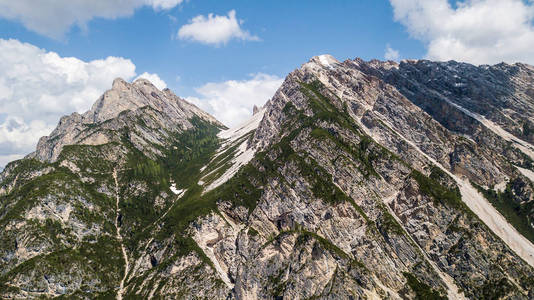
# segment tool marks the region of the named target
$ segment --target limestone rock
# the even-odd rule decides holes
[[[254,107],[254,116],[242,125],[227,130],[211,116],[167,90],[160,91],[144,78],[131,83],[118,79],[87,113],[63,117],[52,134],[41,139],[35,153],[6,166],[0,177],[0,298],[76,297],[86,299],[102,297],[128,298],[297,299],[414,299],[446,297],[450,299],[532,299],[534,295],[534,263],[533,228],[534,172],[532,134],[534,69],[527,65],[474,66],[456,62],[352,60],[341,62],[329,55],[315,57],[288,75],[280,88],[262,108]]]

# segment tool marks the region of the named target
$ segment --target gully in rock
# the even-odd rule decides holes
[[[127,279],[128,274],[129,270],[129,262],[128,257],[123,241],[120,231],[122,217],[119,204],[120,200],[119,191],[120,193],[119,185],[117,177],[117,169],[113,169],[113,177],[115,185],[116,209],[115,227],[117,236],[117,240],[119,241],[121,248],[122,255],[124,260],[124,274],[121,279],[119,289],[117,292],[117,300],[122,300],[124,292],[124,285]]]

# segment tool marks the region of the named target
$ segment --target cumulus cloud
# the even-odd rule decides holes
[[[212,83],[208,83],[196,89],[200,97],[188,97],[187,100],[190,101],[206,111],[214,115],[218,120],[231,127],[239,124],[244,121],[252,115],[253,105],[262,106],[271,98],[282,83],[283,79],[276,76],[259,73],[252,75],[250,79],[238,81],[234,80]]]
[[[156,10],[167,10],[172,8],[183,2],[183,0],[146,0],[145,2],[149,5],[150,5]]]
[[[153,83],[158,89],[162,90],[166,88],[168,86],[167,85],[164,80],[163,80],[156,74],[155,74],[144,72],[144,73],[138,76],[134,81],[141,78],[146,79]]]
[[[510,63],[519,61],[534,64],[534,27],[532,23],[534,19],[534,2],[519,0],[467,0],[457,2],[455,6],[451,5],[448,0],[389,0],[394,10],[394,18],[406,27],[408,31],[412,36],[425,42],[428,50],[427,57],[436,60],[456,60],[470,62],[476,64],[492,64],[504,61]]]
[[[12,39],[8,40],[0,39],[0,165],[33,151],[39,137],[49,134],[55,127],[60,117],[76,111],[81,113],[89,109],[94,101],[106,90],[110,88],[114,78],[119,77],[129,80],[135,77],[135,65],[128,59],[117,57],[111,57],[86,62],[73,57],[62,57],[55,53]],[[140,76],[156,81],[158,85],[165,83],[156,75],[147,73]]]
[[[387,45],[386,48],[385,52],[384,57],[386,60],[398,61],[400,59],[400,55],[398,50],[393,49],[390,45]]]
[[[108,0],[103,1],[99,0],[18,0],[10,1],[0,1],[0,17],[11,20],[19,21],[27,28],[40,34],[57,39],[62,37],[74,24],[85,30],[87,24],[91,19],[96,18],[114,19],[133,15],[135,9],[144,6],[151,6],[155,11],[164,10],[172,8],[184,1],[182,0]]]
[[[4,122],[0,124],[0,168],[4,166],[10,161],[22,158],[24,155],[34,149],[36,143],[40,137],[49,134],[53,127],[51,125],[39,120],[32,120],[27,123],[21,118],[16,116],[14,117],[9,116]]]
[[[257,41],[260,39],[256,36],[252,35],[247,31],[241,28],[243,21],[237,19],[235,10],[231,10],[228,14],[228,16],[222,16],[210,14],[207,17],[202,15],[196,16],[187,24],[181,27],[178,32],[177,37],[181,39],[199,42],[204,44],[217,45],[225,44],[232,39]]]

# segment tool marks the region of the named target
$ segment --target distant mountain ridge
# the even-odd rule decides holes
[[[7,165],[0,175],[0,265],[0,296],[6,298],[93,298],[328,299],[530,299],[534,297],[534,91],[534,68],[525,64],[477,66],[457,62],[352,60],[341,62],[329,55],[320,55],[290,73],[272,98],[242,125],[229,129],[206,113],[166,89],[161,91],[144,79],[130,84],[118,78],[88,112],[63,117],[54,132],[40,140],[35,153]]]

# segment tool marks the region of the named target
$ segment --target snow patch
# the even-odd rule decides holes
[[[265,112],[265,108],[262,108],[257,114],[253,115],[250,119],[238,126],[230,129],[219,132],[217,136],[225,141],[222,148],[232,142],[234,142],[243,136],[251,131],[256,129],[259,125],[262,119]]]
[[[248,140],[244,140],[240,145],[237,152],[235,157],[231,161],[231,167],[227,169],[223,175],[211,183],[206,189],[207,192],[219,186],[227,181],[235,175],[240,168],[248,163],[254,156],[256,149],[254,148],[248,148],[247,150]]]
[[[170,190],[176,195],[182,196],[182,194],[183,194],[185,190],[183,189],[178,189],[176,188],[176,184],[174,183],[172,183],[170,187]]]
[[[254,156],[257,149],[254,147],[249,147],[248,141],[246,138],[238,147],[234,157],[230,162],[231,166],[225,171],[223,175],[215,180],[206,188],[205,192],[209,191],[223,184],[235,175],[240,168],[248,163]],[[250,119],[240,126],[223,131],[218,134],[218,137],[224,140],[215,158],[219,155],[223,153],[237,141],[257,128],[263,118],[265,112],[265,108],[263,108]]]
[[[317,58],[319,58],[320,63],[326,66],[331,66],[332,64],[337,63],[337,59],[336,61],[332,56],[328,55],[321,55]]]
[[[332,69],[334,68],[334,65],[339,63],[340,62],[333,57],[333,56],[326,54],[324,55],[320,55],[316,57],[319,63],[323,66]]]

